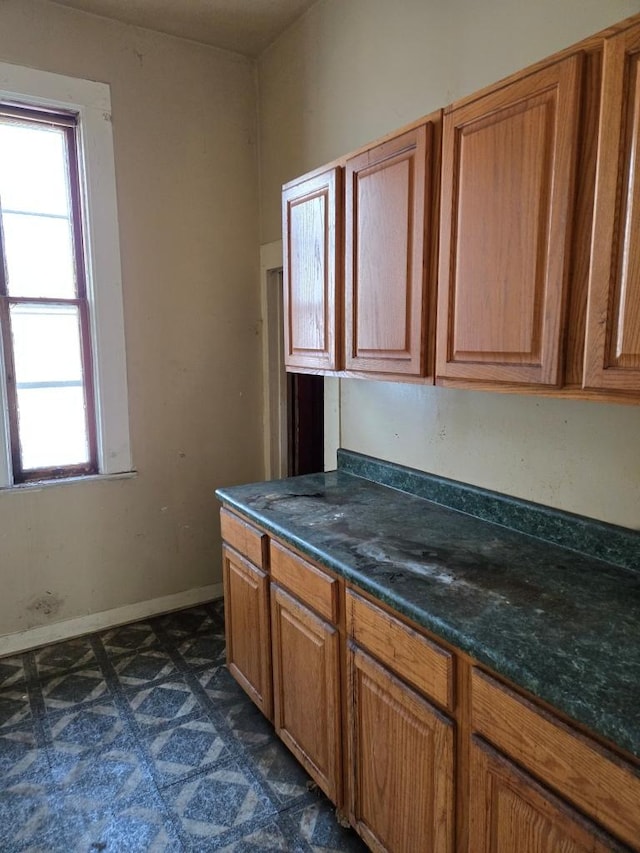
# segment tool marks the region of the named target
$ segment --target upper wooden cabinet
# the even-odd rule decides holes
[[[433,372],[434,291],[430,234],[435,223],[435,171],[439,158],[439,113],[437,118],[347,159],[345,170],[345,368],[349,370],[419,376]]]
[[[595,210],[590,273],[584,370],[584,387],[619,392],[640,393],[640,175],[640,25],[605,40],[603,63],[602,96],[598,148]]]
[[[339,369],[341,343],[338,328],[340,317],[342,269],[342,205],[341,168],[335,167],[284,187],[282,201],[283,209],[284,255],[283,261],[285,365],[289,369],[332,371]]]
[[[428,382],[449,386],[605,400],[640,402],[640,19],[639,15],[408,126],[284,187],[285,364],[289,370]]]
[[[567,291],[575,156],[580,90],[581,56],[574,55],[467,103],[444,112],[442,194],[438,296],[437,377],[489,382],[557,385],[562,381],[563,325]]]

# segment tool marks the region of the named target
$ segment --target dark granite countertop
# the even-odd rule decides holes
[[[347,471],[363,470],[369,477],[371,468],[385,463],[360,464],[357,454],[343,454],[339,471],[220,489],[217,496],[298,549],[584,725],[640,758],[640,573],[632,569],[640,564],[640,534],[595,523],[601,551],[606,552],[607,533],[616,544],[616,559],[628,565],[619,565],[465,513]],[[567,526],[589,524],[587,520],[506,498],[523,517],[538,510],[559,518]],[[482,491],[432,477],[427,492],[442,484],[482,497]],[[391,465],[396,480],[405,469]]]

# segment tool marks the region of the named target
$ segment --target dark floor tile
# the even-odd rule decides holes
[[[251,750],[266,745],[275,737],[273,727],[248,697],[243,693],[241,698],[235,703],[221,709],[222,715],[230,733],[243,748]]]
[[[275,737],[273,727],[229,673],[226,666],[217,666],[199,673],[198,680],[205,692],[215,713],[222,716],[232,735],[245,749],[254,749],[265,745]]]
[[[128,652],[146,649],[158,644],[158,639],[151,624],[146,621],[133,624],[120,626],[101,633],[97,636],[107,654],[119,656]]]
[[[0,690],[11,689],[13,690],[18,689],[24,684],[26,679],[24,663],[22,655],[13,657],[7,657],[0,660]]]
[[[36,734],[32,725],[27,725],[5,731],[0,730],[0,777],[1,783],[0,797],[2,797],[5,786],[31,782],[42,784],[50,783],[51,779],[49,762],[46,749],[38,747]]]
[[[275,808],[263,792],[251,772],[235,760],[225,765],[203,774],[164,789],[162,795],[178,823],[190,849],[199,852],[210,851],[228,841],[230,835],[237,837],[245,826],[247,834],[257,828],[256,824],[264,823],[275,814]]]
[[[215,624],[220,626],[223,633],[224,631],[224,620],[225,616],[224,611],[224,598],[220,598],[210,602],[206,605],[213,619]]]
[[[10,853],[183,853],[290,851],[294,853],[325,853],[366,850],[355,834],[338,826],[332,805],[318,793],[307,790],[308,776],[277,738],[272,727],[229,674],[224,663],[224,608],[221,600],[176,613],[0,660],[0,851]]]
[[[224,636],[216,636],[212,634],[201,634],[187,638],[177,646],[177,651],[188,666],[192,667],[211,666],[219,666],[225,664],[226,654]]]
[[[112,664],[120,683],[124,689],[128,689],[145,686],[151,682],[177,674],[177,669],[170,656],[160,648],[148,648],[112,660]]]
[[[264,784],[272,800],[280,810],[287,808],[303,800],[308,800],[317,795],[309,793],[312,782],[304,769],[279,739],[273,738],[264,746],[247,754],[247,762],[256,775]]]
[[[81,669],[57,675],[41,683],[42,696],[45,708],[48,712],[72,709],[81,704],[112,698],[104,676],[100,669]]]
[[[277,819],[263,826],[259,827],[253,831],[236,840],[231,841],[215,848],[220,853],[266,853],[280,851],[284,853],[300,853],[309,851],[305,844],[303,848],[300,843],[296,843],[296,839],[288,838]]]
[[[232,748],[209,718],[203,716],[196,718],[192,718],[156,733],[147,735],[142,742],[154,767],[157,783],[163,787],[229,760],[233,754]]]
[[[97,704],[75,707],[56,715],[50,715],[47,721],[49,736],[49,749],[53,760],[61,756],[82,756],[87,752],[106,748],[124,750],[132,748],[133,740],[126,718],[113,699]]]
[[[304,839],[313,853],[367,853],[368,848],[355,832],[349,828],[342,827],[336,817],[334,806],[324,797],[319,795],[319,799],[314,802],[301,807],[295,807],[286,813],[283,819],[289,823],[294,836]]]
[[[61,827],[68,845],[67,850],[82,852],[104,851],[108,853],[182,853],[183,848],[175,829],[158,794],[152,792],[146,796],[120,803],[114,808],[111,804],[75,796],[62,798],[58,805]]]
[[[210,606],[202,605],[171,613],[158,617],[156,621],[160,629],[173,637],[191,636],[200,633],[219,633],[221,623],[215,616]]]
[[[44,785],[21,783],[13,785],[3,784],[0,800],[0,838],[2,842],[1,849],[7,853],[68,853],[68,850],[56,812],[55,800]]]
[[[90,669],[99,670],[92,645],[89,637],[81,637],[58,643],[36,650],[34,654],[38,676],[42,680],[47,679],[54,675],[77,669]]]
[[[132,741],[127,749],[107,749],[100,751],[87,751],[80,755],[62,750],[55,751],[51,758],[51,770],[56,789],[61,796],[78,797],[88,802],[99,804],[144,797],[150,795],[155,788],[142,758]]]
[[[0,730],[27,722],[32,718],[32,711],[28,693],[27,694],[26,687],[17,686],[0,691]]]
[[[142,689],[136,692],[132,692],[126,697],[138,725],[142,731],[165,725],[174,720],[191,714],[203,712],[198,699],[185,679],[181,677]]]
[[[198,681],[215,707],[220,709],[246,701],[248,698],[246,694],[230,674],[226,666],[222,665],[215,665],[204,670],[197,675]]]

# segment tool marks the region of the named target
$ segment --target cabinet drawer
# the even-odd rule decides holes
[[[444,708],[452,711],[454,706],[453,689],[453,675],[454,659],[451,653],[443,649],[392,616],[350,591],[347,595],[347,631],[356,643],[390,668],[393,672]]]
[[[270,551],[271,573],[272,579],[290,591],[326,619],[335,623],[338,618],[338,582],[318,568],[307,562],[276,542],[271,540]]]
[[[598,823],[636,850],[640,837],[640,776],[637,771],[597,744],[522,698],[480,670],[474,669],[472,673],[472,725],[474,730],[579,808]]]
[[[268,569],[268,536],[262,533],[233,513],[223,508],[220,514],[222,539],[255,565],[264,569]]]

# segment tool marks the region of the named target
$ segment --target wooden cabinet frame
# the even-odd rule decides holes
[[[345,176],[345,370],[358,372],[418,376],[433,375],[433,333],[435,326],[435,240],[432,236],[437,216],[437,169],[439,165],[440,114],[423,124],[346,159]]]
[[[349,644],[347,655],[349,688],[347,708],[347,729],[350,779],[348,804],[350,821],[371,849],[380,853],[389,850],[417,853],[428,850],[434,853],[454,853],[454,723],[434,708],[421,696],[397,678],[393,673],[355,645]],[[375,726],[384,720],[389,724],[384,728]],[[400,838],[407,842],[401,849],[397,844]]]
[[[640,24],[629,30],[607,39],[604,46],[601,113],[600,120],[593,236],[590,268],[584,370],[585,388],[640,394],[640,71]]]
[[[272,622],[274,705],[274,726],[279,736],[333,802],[339,804],[342,800],[342,733],[340,639],[337,628],[320,618],[302,603],[277,586],[272,585]]]
[[[289,369],[316,372],[340,370],[342,358],[342,343],[339,331],[342,321],[342,212],[343,208],[342,169],[336,166],[286,186],[282,196],[282,210],[284,237],[283,278],[283,303],[285,366]]]
[[[223,581],[225,596],[225,630],[227,650],[227,664],[230,672],[266,717],[271,720],[273,715],[272,696],[270,617],[269,612],[269,575],[232,549],[225,546],[223,550]]]
[[[437,352],[436,377],[490,382],[557,385],[562,383],[563,333],[567,298],[576,147],[580,99],[581,55],[577,54],[470,102],[444,111]]]

